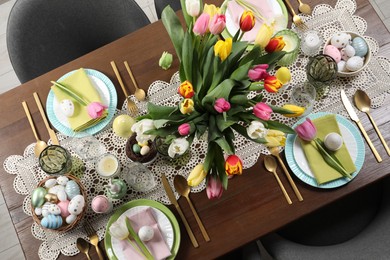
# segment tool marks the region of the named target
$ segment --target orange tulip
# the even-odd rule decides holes
[[[182,83],[181,84],[178,89],[178,94],[185,98],[190,98],[194,96],[194,92],[192,84],[188,81],[187,80]]]
[[[264,81],[264,88],[267,92],[274,93],[278,92],[278,91],[283,85],[280,80],[279,80],[274,76],[268,76]]]
[[[250,31],[254,26],[255,24],[255,18],[252,11],[248,10],[245,10],[242,14],[240,18],[240,29],[244,32]]]
[[[270,53],[275,52],[281,51],[285,46],[286,45],[284,41],[282,36],[278,36],[271,39],[265,48],[266,52]]]
[[[225,162],[225,167],[226,173],[228,176],[235,175],[241,175],[243,167],[241,159],[237,156],[235,155],[232,155],[228,156]]]

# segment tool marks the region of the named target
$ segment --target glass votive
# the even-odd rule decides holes
[[[309,30],[304,33],[302,37],[301,44],[301,49],[304,54],[310,56],[314,56],[318,54],[319,54],[319,49],[323,42],[322,38],[318,32],[314,30]]]
[[[116,156],[115,156],[111,154],[108,153],[101,155],[98,159],[96,163],[96,170],[99,175],[104,178],[110,178],[114,177],[119,174],[120,170],[120,165],[119,161]]]
[[[310,114],[313,108],[316,98],[316,90],[314,86],[307,81],[301,83],[296,86],[293,87],[291,93],[290,98],[290,102],[295,105],[305,108],[305,112],[301,115],[304,116]]]
[[[42,170],[48,174],[55,174],[60,175],[68,173],[72,167],[72,160],[71,155],[66,149],[61,146],[55,145],[50,145],[44,149],[41,153],[39,157],[39,164]]]
[[[87,136],[79,138],[78,137],[68,138],[69,142],[69,148],[71,149],[84,160],[91,160],[95,159],[104,154],[107,152],[106,149],[105,145],[100,142],[97,138],[92,135],[87,135]]]
[[[123,170],[121,176],[132,189],[139,192],[147,192],[154,188],[156,184],[153,173],[144,165],[140,163],[136,162],[133,162]]]

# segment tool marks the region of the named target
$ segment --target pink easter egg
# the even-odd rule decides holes
[[[108,198],[102,195],[98,195],[92,200],[91,207],[94,212],[99,213],[105,213],[111,210],[112,207],[112,203],[110,202]]]
[[[65,218],[70,215],[69,211],[68,210],[69,200],[64,200],[66,201],[61,201],[56,205],[60,208],[61,212],[61,216]]]
[[[341,58],[341,54],[339,50],[334,46],[333,45],[329,45],[325,47],[324,54],[328,55],[333,58],[336,62],[336,63],[340,62]]]

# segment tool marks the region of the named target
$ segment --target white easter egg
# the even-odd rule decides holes
[[[331,45],[332,45],[339,49],[343,48],[349,44],[351,40],[351,35],[346,33],[339,32],[339,33],[334,34],[331,39]]]
[[[63,114],[67,117],[72,117],[74,113],[75,107],[74,109],[74,105],[72,101],[68,99],[65,99],[60,102],[60,108]]]
[[[332,133],[327,134],[324,139],[324,143],[327,148],[332,151],[336,151],[340,149],[343,143],[343,140],[341,136],[337,133],[332,132]]]
[[[68,209],[69,213],[74,215],[78,215],[82,212],[85,205],[85,201],[83,196],[81,195],[77,195],[69,202]]]
[[[51,193],[56,195],[59,193],[57,192],[61,190],[64,191],[65,189],[65,187],[61,185],[56,185],[52,187],[48,190],[48,193]]]
[[[42,208],[38,207],[34,209],[35,214],[38,216],[42,215]]]
[[[65,220],[67,224],[71,224],[72,223],[76,220],[77,216],[78,215],[71,214],[65,218],[67,219]]]
[[[139,229],[138,234],[139,238],[143,241],[148,241],[152,239],[154,235],[154,231],[152,227],[148,226],[143,226]]]
[[[346,61],[342,60],[338,63],[337,62],[337,67],[339,72],[343,72],[347,71],[346,68]]]
[[[345,56],[346,54],[349,58],[355,56],[355,52],[356,52],[353,46],[349,45],[347,45],[344,49]]]
[[[55,204],[51,204],[53,205],[49,205],[48,210],[49,214],[58,215],[62,214],[61,213],[61,209]]]
[[[349,59],[348,60],[346,63],[346,68],[351,71],[356,71],[362,68],[364,63],[364,62],[363,58],[358,56],[354,56]]]
[[[149,153],[150,149],[150,147],[148,146],[143,146],[140,151],[141,156],[142,155],[145,155]]]
[[[67,199],[67,195],[65,191],[64,190],[60,190],[59,192],[58,190],[57,197],[59,201],[66,201]]]
[[[46,202],[42,207],[41,213],[43,217],[45,217],[49,215],[49,206],[53,204],[49,202]]]
[[[57,183],[57,180],[55,179],[47,179],[49,180],[45,181],[45,187],[49,189],[50,188],[54,187]]]
[[[59,176],[57,179],[57,183],[63,186],[65,186],[68,181],[69,181],[68,177],[64,176]]]

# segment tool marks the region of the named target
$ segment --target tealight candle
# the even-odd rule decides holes
[[[309,30],[311,31],[306,32],[303,36],[301,47],[302,50],[306,55],[311,56],[318,54],[319,47],[320,47],[322,43],[322,39],[320,35],[315,31],[313,30]]]
[[[103,177],[108,178],[113,177],[118,174],[120,169],[120,165],[118,160],[114,155],[110,154],[104,154],[99,158],[97,163],[96,166],[96,170],[99,175]]]

